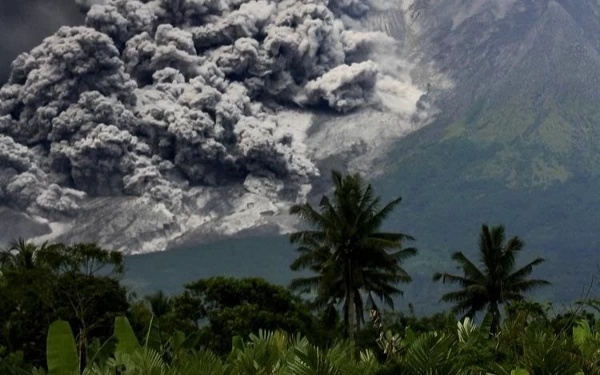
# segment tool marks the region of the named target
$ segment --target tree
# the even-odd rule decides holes
[[[24,355],[25,361],[36,366],[42,365],[45,360],[44,340],[47,327],[56,317],[53,307],[54,303],[54,294],[56,278],[49,270],[36,268],[22,271],[8,270],[2,272],[2,285],[0,285],[0,346],[5,346],[11,352],[21,351]]]
[[[55,244],[45,247],[39,251],[39,258],[42,263],[54,270],[57,274],[77,273],[89,276],[103,275],[116,277],[122,275],[124,271],[124,257],[122,253],[118,251],[112,251],[104,249],[93,243],[80,243],[72,245]]]
[[[505,243],[505,230],[503,226],[499,226],[490,228],[484,224],[481,229],[479,241],[480,268],[467,258],[463,252],[459,251],[453,254],[452,258],[463,271],[463,275],[454,275],[446,273],[435,273],[434,281],[440,280],[444,283],[458,284],[461,289],[444,295],[442,301],[454,303],[453,312],[471,317],[486,309],[492,316],[492,333],[497,333],[501,319],[499,305],[512,301],[520,301],[524,299],[523,294],[543,285],[548,285],[549,281],[538,279],[528,279],[534,268],[544,262],[544,258],[537,258],[517,270],[515,266],[516,257],[524,247],[524,242],[516,236]]]
[[[173,305],[175,318],[181,320],[193,320],[187,323],[187,327],[200,326],[204,344],[219,353],[223,354],[229,351],[234,336],[240,336],[245,337],[262,329],[271,330],[279,329],[292,333],[300,332],[315,338],[314,319],[307,305],[301,300],[284,287],[272,284],[261,278],[245,278],[239,279],[223,277],[212,277],[187,284],[185,292],[181,295],[173,298]],[[184,327],[181,331],[190,331]]]
[[[118,280],[108,277],[91,276],[83,273],[70,272],[59,275],[56,283],[53,306],[57,317],[68,321],[77,333],[77,346],[82,367],[88,362],[88,346],[91,338],[95,337],[103,340],[108,338],[111,334],[112,323],[116,316],[125,315],[129,307],[126,289],[119,284]]]
[[[372,185],[364,182],[359,174],[344,176],[336,171],[332,171],[332,178],[335,190],[331,199],[324,195],[317,210],[308,203],[295,205],[290,210],[291,214],[299,216],[311,229],[293,233],[290,237],[291,242],[300,246],[296,249],[301,255],[290,265],[294,271],[307,269],[313,272],[314,276],[295,279],[291,285],[292,289],[305,293],[316,291],[315,306],[331,311],[332,307],[342,303],[345,332],[350,337],[353,333],[355,324],[359,329],[364,320],[364,307],[363,294],[367,299],[367,305],[376,310],[375,296],[393,308],[393,295],[403,295],[396,285],[403,282],[410,282],[411,278],[401,265],[404,260],[416,254],[416,248],[403,248],[403,242],[414,239],[410,236],[397,232],[381,232],[381,226],[397,205],[402,201],[400,197],[381,207],[381,197],[376,197]]]
[[[36,365],[44,362],[44,335],[47,327],[54,319],[61,318],[69,321],[78,334],[78,347],[82,360],[86,358],[88,341],[91,336],[103,337],[111,333],[107,331],[114,316],[125,313],[129,307],[126,296],[126,290],[120,286],[117,280],[111,277],[96,275],[101,273],[114,276],[120,275],[123,269],[123,256],[119,253],[105,250],[93,244],[77,244],[69,246],[61,244],[45,244],[39,245],[20,239],[1,252],[0,297],[5,297],[0,307],[0,344],[12,351],[19,350],[23,351],[26,360]]]
[[[19,239],[11,243],[10,248],[0,250],[0,266],[4,271],[9,270],[31,270],[45,266],[44,260],[40,258],[40,254],[48,249],[48,243],[46,242],[39,246],[32,242],[28,242],[20,237]]]
[[[114,277],[121,275],[124,270],[123,257],[122,253],[101,248],[95,244],[87,243],[80,243],[71,245],[57,244],[49,246],[40,252],[39,258],[57,274],[57,286],[54,293],[55,297],[55,308],[60,318],[68,320],[77,331],[77,345],[83,366],[87,361],[87,351],[89,338],[93,336],[100,337],[105,336],[108,328],[115,316],[125,313],[129,307],[125,290]],[[97,276],[103,272],[106,276]]]
[[[153,323],[156,327],[156,329],[159,341],[162,342],[164,338],[164,332],[165,328],[163,323],[173,309],[172,299],[162,291],[158,291],[154,293],[145,297],[145,301],[147,302],[150,311],[153,317]]]
[[[38,343],[43,342],[46,328],[55,318],[52,307],[55,278],[41,255],[50,246],[46,243],[39,246],[23,239],[18,239],[10,244],[9,248],[0,250],[0,300],[0,346],[6,346],[10,352],[20,351],[24,353],[25,360],[36,365],[43,363],[44,357],[44,347]]]

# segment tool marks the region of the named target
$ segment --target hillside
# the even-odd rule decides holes
[[[474,248],[476,228],[483,222],[504,223],[510,231],[525,239],[531,252],[546,257],[549,261],[545,271],[557,284],[554,298],[577,295],[597,271],[599,241],[595,236],[598,226],[596,211],[599,203],[600,173],[600,111],[599,100],[600,60],[597,37],[600,33],[599,5],[591,1],[526,1],[506,10],[501,20],[494,16],[494,9],[484,10],[461,23],[445,35],[443,27],[430,37],[434,45],[432,55],[456,83],[456,91],[445,99],[445,116],[436,123],[401,140],[385,165],[386,174],[379,182],[387,194],[397,191],[405,197],[402,221],[421,241],[422,247],[432,249],[432,258],[439,260],[456,248]]]

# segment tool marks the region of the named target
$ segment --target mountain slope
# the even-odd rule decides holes
[[[386,175],[377,182],[388,195],[399,194],[405,197],[404,216],[397,222],[417,237],[425,255],[419,272],[425,274],[444,265],[450,253],[458,248],[472,252],[476,247],[477,230],[481,223],[506,224],[508,233],[522,236],[528,244],[525,256],[541,255],[549,259],[543,274],[556,283],[553,299],[565,301],[579,297],[582,286],[587,285],[597,269],[599,241],[595,235],[599,226],[596,212],[600,201],[600,110],[599,101],[600,59],[596,37],[600,34],[599,5],[595,2],[524,1],[504,11],[499,19],[497,8],[484,8],[458,25],[440,19],[425,26],[430,55],[455,82],[455,90],[441,100],[444,114],[436,123],[401,140],[385,165]],[[435,16],[421,13],[422,18]]]

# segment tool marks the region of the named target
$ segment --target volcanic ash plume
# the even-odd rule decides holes
[[[380,101],[376,91],[379,68],[368,57],[395,42],[383,33],[346,30],[338,16],[357,17],[368,11],[368,6],[359,1],[292,0],[274,1],[221,0],[83,1],[78,3],[88,11],[85,27],[64,27],[37,47],[15,59],[8,83],[0,91],[0,198],[2,203],[38,216],[58,221],[76,215],[80,204],[95,197],[120,196],[143,197],[163,204],[169,212],[177,213],[189,206],[189,190],[198,187],[242,185],[247,179],[264,178],[284,184],[286,198],[294,200],[289,186],[300,186],[317,173],[299,140],[275,112],[282,107],[327,108],[337,112],[349,112]]]

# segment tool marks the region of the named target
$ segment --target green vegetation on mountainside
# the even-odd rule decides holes
[[[417,273],[430,273],[451,251],[472,249],[470,230],[485,220],[494,223],[508,223],[526,238],[528,247],[540,250],[549,261],[546,267],[549,279],[558,285],[553,294],[543,296],[562,303],[589,282],[589,275],[596,271],[597,252],[600,242],[596,237],[597,227],[596,207],[600,201],[600,127],[600,105],[583,104],[579,98],[558,100],[545,99],[538,103],[534,98],[509,98],[501,105],[488,106],[483,98],[461,119],[446,126],[434,124],[400,140],[384,166],[386,173],[374,183],[386,198],[400,193],[406,202],[389,224],[392,228],[400,223],[415,236],[422,255]]]

